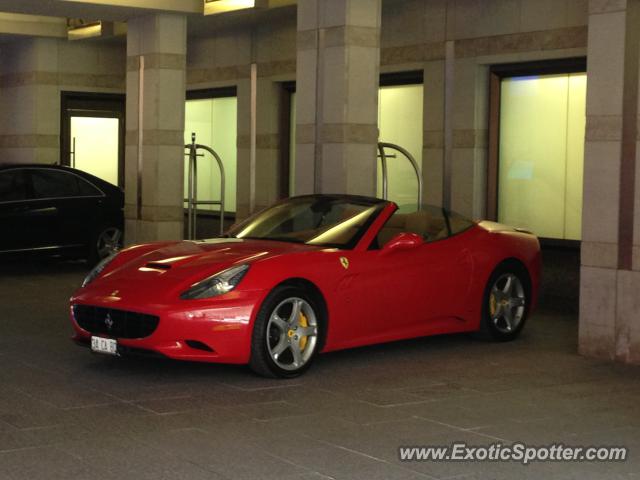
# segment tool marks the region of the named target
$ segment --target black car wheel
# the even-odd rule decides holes
[[[90,245],[89,260],[90,263],[95,263],[115,253],[122,248],[123,242],[123,232],[119,227],[111,226],[98,228]]]
[[[310,367],[319,347],[319,335],[322,322],[322,310],[315,296],[300,288],[289,286],[280,286],[273,290],[265,300],[256,318],[253,333],[250,367],[261,376],[289,378],[297,376]]]
[[[492,274],[485,289],[482,308],[481,333],[483,337],[499,341],[507,341],[515,339],[520,333],[526,321],[529,309],[530,284],[528,275],[524,267],[515,263],[507,263],[498,267]]]

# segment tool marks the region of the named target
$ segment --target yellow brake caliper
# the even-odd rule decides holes
[[[307,327],[308,325],[308,321],[306,317],[303,312],[300,312],[299,322],[299,326],[302,327]],[[302,352],[305,348],[308,340],[307,336],[301,336],[300,341],[300,349]]]
[[[495,295],[492,293],[490,296],[490,315],[493,317],[495,315],[497,308]]]

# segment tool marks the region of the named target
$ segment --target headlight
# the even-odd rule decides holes
[[[96,278],[97,278],[107,265],[116,257],[117,253],[115,253],[100,261],[89,273],[85,278],[82,283],[82,287],[86,286],[90,283]]]
[[[249,265],[240,265],[229,268],[207,278],[193,285],[186,291],[181,294],[180,298],[185,300],[209,298],[226,293],[234,289],[240,282],[249,268]]]

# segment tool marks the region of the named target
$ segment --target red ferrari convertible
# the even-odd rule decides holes
[[[278,377],[294,377],[307,369],[317,353],[414,337],[457,332],[479,332],[485,337],[500,341],[515,339],[536,301],[540,268],[540,250],[537,238],[528,232],[491,222],[475,222],[441,208],[425,206],[400,210],[395,203],[379,199],[345,195],[307,195],[284,200],[233,227],[224,237],[208,240],[153,243],[129,247],[97,265],[71,299],[71,314],[75,341],[103,354],[154,353],[181,360],[248,364],[259,374]]]

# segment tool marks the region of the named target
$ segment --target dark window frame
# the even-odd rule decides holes
[[[194,100],[209,99],[218,98],[233,97],[237,97],[237,86],[227,86],[225,87],[220,87],[201,89],[197,89],[187,90],[186,95],[186,100]]]
[[[124,189],[125,175],[124,169],[125,161],[126,105],[126,95],[117,93],[106,93],[62,91],[61,96],[60,131],[60,152],[59,165],[72,166],[70,157],[72,149],[70,134],[70,127],[71,117],[117,118],[119,123],[118,176],[118,186]]]

